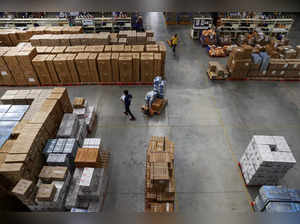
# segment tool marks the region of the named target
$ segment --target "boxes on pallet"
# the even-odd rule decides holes
[[[113,53],[111,54],[111,58],[112,74],[112,79],[114,82],[118,82],[120,81],[119,66],[119,53]]]
[[[4,85],[14,85],[15,83],[15,81],[11,72],[5,62],[3,57],[6,52],[7,51],[2,51],[4,52],[0,52],[0,83]]]
[[[50,74],[46,63],[46,60],[48,56],[49,55],[43,54],[39,55],[38,55],[33,58],[32,63],[34,67],[38,77],[41,84],[52,84],[52,82]]]
[[[83,146],[81,147],[86,148],[93,148],[102,149],[102,140],[99,138],[85,138],[83,144]]]
[[[79,75],[81,83],[82,82],[89,82],[90,80],[89,59],[88,61],[89,55],[89,53],[80,53],[76,56],[75,61],[76,65]]]
[[[119,63],[120,81],[123,82],[131,82],[132,80],[132,57],[130,56],[131,57],[120,56],[119,59]]]
[[[87,111],[85,120],[86,122],[88,131],[91,132],[93,130],[95,122],[96,122],[96,113],[95,106],[89,106]]]
[[[31,205],[35,203],[34,201],[36,192],[37,192],[37,188],[35,184],[32,181],[24,179],[21,179],[15,186],[12,190],[12,193],[17,196],[17,198],[23,202],[23,204],[27,205]]]
[[[59,79],[62,83],[72,83],[72,78],[70,74],[70,72],[68,68],[68,64],[66,58],[67,57],[63,54],[57,54],[55,58],[53,60],[54,65],[57,75]]]
[[[240,161],[240,163],[245,180],[246,184],[251,185],[276,184],[280,179],[284,177],[288,170],[292,168],[296,162],[296,161],[288,145],[285,140],[283,136],[253,136],[253,137]]]
[[[153,53],[141,53],[141,59],[140,63],[141,69],[141,81],[144,82],[152,82],[154,77],[155,77],[154,70],[154,58]]]
[[[96,53],[89,53],[88,59],[90,75],[90,82],[99,82],[99,77],[97,65],[97,58],[98,54]]]
[[[69,74],[71,76],[72,82],[73,83],[79,83],[80,81],[79,76],[75,63],[76,54],[65,54],[65,59],[67,62]]]
[[[48,156],[46,163],[50,166],[66,166],[70,168],[71,169],[72,169],[70,160],[68,156],[67,155],[67,154],[50,153]]]
[[[76,168],[72,179],[70,184],[70,188],[66,199],[65,206],[68,209],[76,208],[85,209],[89,212],[98,212],[102,210],[103,205],[109,176],[108,173],[107,168]]]
[[[62,138],[75,138],[78,132],[79,124],[79,122],[77,116],[70,113],[65,113],[62,121],[58,131],[57,133],[57,137]]]
[[[68,173],[64,180],[60,181],[52,181],[51,185],[55,186],[56,190],[54,196],[51,195],[51,200],[36,200],[36,205],[28,206],[32,211],[63,211],[65,210],[64,205],[65,200],[69,186],[71,178],[71,175]],[[39,181],[37,185],[38,185],[39,189],[43,184]]]
[[[111,57],[111,53],[100,53],[98,56],[97,60],[99,75],[100,73],[100,81],[105,82],[112,82],[112,74]]]
[[[85,119],[80,119],[79,122],[79,127],[78,132],[76,137],[77,143],[78,141],[79,146],[82,146],[84,140],[87,135],[87,128],[86,124]]]

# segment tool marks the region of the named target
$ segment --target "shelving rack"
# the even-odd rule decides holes
[[[257,31],[262,32],[266,34],[278,34],[276,33],[288,34],[288,33],[291,28],[294,21],[293,19],[289,18],[266,19],[252,18],[221,18],[221,25],[217,27],[217,32],[220,34],[231,34],[232,36],[236,36],[239,34],[247,33],[251,31]]]
[[[68,20],[65,18],[12,18],[14,19],[6,18],[0,18],[0,27],[1,29],[5,28],[5,29],[9,28],[22,27],[32,27],[35,25],[33,24],[38,24],[41,26],[57,26],[68,25]]]
[[[212,26],[213,21],[211,17],[195,17],[194,19],[193,17],[193,22],[191,31],[190,35],[191,34],[192,39],[198,40],[200,37],[201,32],[204,30],[210,29]]]
[[[121,30],[129,30],[132,28],[131,23],[131,17],[120,18],[106,17],[98,17],[94,18],[75,18],[75,24],[83,27],[85,32],[95,32],[106,31],[113,32]],[[5,18],[0,18],[0,28],[5,29],[9,28],[22,27],[26,28],[32,27],[36,24],[43,26],[63,26],[69,24],[68,19],[64,18],[23,18],[25,19],[17,18],[13,19]]]
[[[131,30],[132,28],[131,21],[131,17],[120,18],[108,17],[99,17],[95,18],[91,18],[89,19],[81,18],[76,18],[75,21],[76,25],[81,25],[83,28],[85,32],[98,32],[102,31],[115,32],[121,30]]]

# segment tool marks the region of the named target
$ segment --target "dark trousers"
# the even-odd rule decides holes
[[[130,110],[130,106],[126,106],[125,104],[125,112],[131,116],[131,118],[136,118],[134,116]]]
[[[174,44],[172,46],[173,53],[175,54],[176,46],[178,45]]]

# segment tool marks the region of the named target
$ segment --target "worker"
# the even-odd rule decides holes
[[[129,119],[132,121],[136,120],[136,119],[130,110],[131,100],[132,100],[132,96],[133,95],[129,94],[128,90],[124,90],[123,93],[124,94],[121,98],[121,99],[124,103],[125,107],[125,111],[124,114],[128,116],[129,114],[131,118]]]
[[[177,47],[178,41],[178,37],[176,33],[172,38],[171,41],[171,47],[173,51],[174,56],[175,55],[176,45]]]
[[[143,21],[142,16],[138,16],[138,18],[136,24],[136,31],[139,32],[143,32],[144,30],[143,25]]]

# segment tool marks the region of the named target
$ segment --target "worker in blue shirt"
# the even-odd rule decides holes
[[[136,119],[130,110],[131,100],[132,100],[132,96],[133,95],[129,94],[128,90],[124,90],[123,92],[124,94],[122,98],[122,102],[123,101],[125,106],[125,110],[124,114],[128,116],[129,114],[131,118],[129,119],[132,121],[136,120]]]

